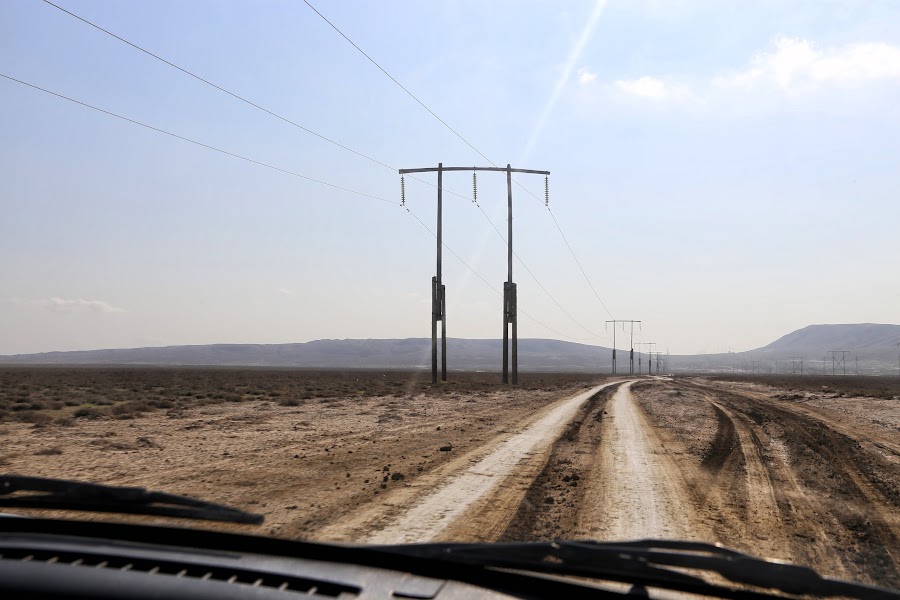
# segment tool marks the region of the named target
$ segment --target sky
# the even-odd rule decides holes
[[[430,280],[435,274],[436,175],[405,178],[405,208],[398,168],[499,165],[550,171],[548,211],[541,175],[518,175],[513,190],[514,281],[518,284],[519,338],[550,338],[611,346],[611,319],[640,320],[634,338],[675,354],[750,350],[796,329],[817,323],[900,323],[900,3],[885,1],[676,0],[388,2],[309,2],[410,92],[404,91],[303,2],[53,0],[61,7],[269,111],[274,117],[147,55],[41,0],[6,0],[0,4],[0,73],[253,162],[154,131],[0,77],[0,354],[206,343],[289,343],[319,339],[427,337],[430,333]],[[497,338],[502,335],[502,288],[506,278],[506,184],[503,172],[478,174],[478,204],[472,202],[472,173],[458,171],[444,175],[443,269],[449,337]]]

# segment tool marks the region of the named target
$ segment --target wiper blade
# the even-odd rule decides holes
[[[566,575],[592,577],[703,593],[701,588],[721,588],[683,570],[715,573],[735,583],[793,594],[821,597],[841,596],[863,600],[900,600],[900,592],[865,584],[841,581],[824,577],[811,568],[777,561],[762,559],[717,545],[698,542],[651,540],[628,542],[565,541],[555,542],[472,544],[416,544],[401,546],[378,546],[379,550],[473,565]]]
[[[147,490],[143,488],[100,485],[68,480],[10,475],[2,475],[0,479],[0,506],[8,507],[68,510],[149,515],[252,524],[261,524],[265,517],[235,508],[189,497]]]

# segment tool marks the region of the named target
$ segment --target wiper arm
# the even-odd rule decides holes
[[[251,524],[261,524],[265,517],[238,509],[189,497],[147,490],[143,488],[100,485],[67,480],[9,475],[2,475],[0,479],[0,506],[7,507],[68,510],[150,515]],[[41,492],[32,495],[26,492]]]
[[[718,587],[697,576],[684,573],[683,569],[717,574],[735,583],[776,590],[787,593],[821,597],[843,596],[863,600],[900,600],[900,592],[868,585],[825,578],[811,568],[763,559],[712,544],[680,541],[643,540],[630,542],[605,542],[583,541],[485,544],[426,544],[399,546],[379,546],[380,550],[474,565],[567,575],[593,577],[695,592],[703,588]]]

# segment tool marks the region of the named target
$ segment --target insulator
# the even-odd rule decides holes
[[[405,206],[405,180],[403,175],[401,175],[401,206]]]
[[[473,202],[477,204],[477,175],[473,170]]]
[[[549,206],[549,176],[545,176],[545,206]]]

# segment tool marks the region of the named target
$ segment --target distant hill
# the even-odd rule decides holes
[[[430,338],[366,339],[320,340],[305,343],[283,344],[221,344],[98,350],[0,356],[0,364],[242,366],[324,368],[406,369],[430,367]],[[768,372],[784,369],[783,361],[803,356],[807,370],[821,370],[830,365],[829,350],[849,350],[851,362],[858,356],[863,373],[896,374],[900,325],[878,324],[849,324],[845,325],[812,325],[788,334],[757,350],[739,353],[671,356],[669,363],[674,372],[696,371],[717,372],[734,370]],[[610,348],[546,339],[519,339],[519,368],[523,371],[590,371],[609,372],[611,364]],[[455,370],[500,371],[501,365],[502,341],[448,338],[448,368]],[[619,349],[619,373],[628,371],[628,352]]]
[[[898,374],[898,348],[896,344],[900,343],[900,325],[863,323],[857,324],[811,325],[788,334],[761,348],[745,352],[672,357],[673,368],[684,370],[718,372],[726,371],[757,372],[790,372],[794,370],[793,359],[798,362],[802,358],[805,372],[831,373],[832,361],[830,351],[849,351],[845,365],[847,374],[855,373],[858,358],[860,374]]]
[[[40,353],[0,357],[0,363],[37,364],[148,365],[284,366],[314,368],[430,368],[431,340],[423,338],[403,339],[371,339],[319,340],[305,343],[285,344],[222,344]],[[546,339],[520,339],[518,345],[519,369],[530,371],[577,371],[609,369],[611,360],[609,348]],[[498,371],[502,369],[502,342],[498,340],[447,339],[448,369]]]
[[[892,348],[896,349],[896,344],[900,342],[900,325],[864,323],[866,324],[857,324],[811,325],[788,334],[754,352],[759,353],[785,353],[817,355],[827,350],[849,350],[855,353],[868,354]]]

